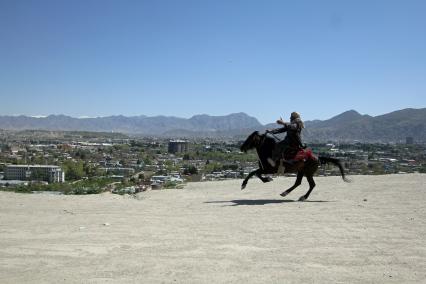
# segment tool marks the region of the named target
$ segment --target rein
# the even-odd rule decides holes
[[[267,134],[273,135],[272,136],[276,139],[278,140],[276,141],[280,141],[283,140],[278,137],[278,136],[271,132],[268,132],[264,135],[265,139]]]

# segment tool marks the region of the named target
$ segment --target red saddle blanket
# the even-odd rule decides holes
[[[296,154],[293,159],[297,161],[307,160],[310,159],[317,160],[317,158],[313,153],[311,149],[307,148],[308,149],[300,149]]]

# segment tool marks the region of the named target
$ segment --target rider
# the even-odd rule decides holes
[[[274,168],[277,162],[284,156],[284,160],[281,160],[287,165],[292,165],[295,161],[290,159],[295,156],[298,150],[304,147],[301,140],[301,132],[304,127],[304,123],[301,119],[300,114],[296,112],[292,112],[290,118],[290,123],[284,122],[281,118],[277,120],[277,124],[283,125],[283,127],[271,130],[267,130],[267,132],[274,134],[285,132],[287,132],[285,139],[279,142],[276,146],[272,153],[272,158],[268,158],[268,161]]]

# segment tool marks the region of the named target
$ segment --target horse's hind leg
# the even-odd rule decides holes
[[[303,201],[307,200],[309,196],[316,184],[315,183],[312,175],[310,175],[306,176],[306,177],[309,183],[310,187],[307,193],[299,198],[299,201]]]
[[[280,194],[283,198],[284,197],[287,195],[293,190],[300,185],[303,177],[303,173],[302,172],[298,172],[296,180],[293,186],[288,189]]]
[[[269,182],[274,180],[270,177],[263,177],[260,171],[257,173],[256,172],[256,176],[264,183]]]

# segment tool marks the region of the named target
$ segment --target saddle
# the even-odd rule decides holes
[[[311,149],[307,148],[305,149],[299,149],[295,155],[295,156],[290,159],[293,159],[295,161],[305,161],[310,159],[315,160],[317,160],[317,158],[313,153]]]

